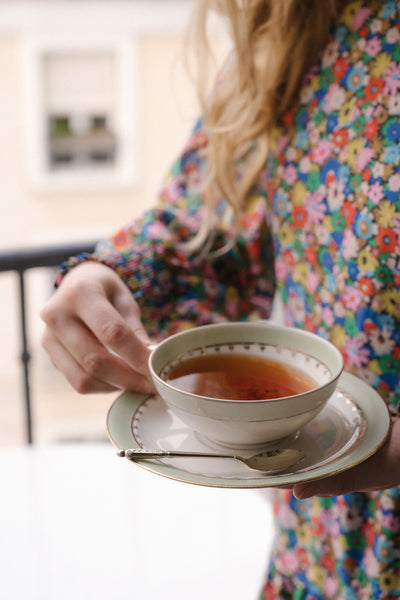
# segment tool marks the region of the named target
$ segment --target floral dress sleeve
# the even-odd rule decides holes
[[[247,210],[235,235],[221,224],[215,227],[206,252],[204,246],[195,251],[185,250],[184,242],[188,242],[196,235],[205,216],[200,184],[204,163],[202,152],[209,141],[199,120],[184,151],[174,164],[166,179],[156,207],[144,213],[142,217],[129,223],[108,240],[98,244],[93,254],[82,254],[71,258],[62,265],[56,279],[56,286],[70,269],[84,261],[98,261],[114,269],[131,290],[141,308],[143,322],[150,335],[159,339],[186,327],[226,320],[269,318],[275,283],[273,253],[273,245],[265,217],[265,192],[260,185],[254,190]],[[224,199],[217,204],[217,212],[223,212]]]

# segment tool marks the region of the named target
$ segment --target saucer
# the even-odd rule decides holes
[[[376,391],[360,379],[344,372],[339,379],[337,389],[320,413],[295,436],[266,445],[264,448],[295,448],[304,452],[305,457],[301,462],[287,470],[274,475],[249,470],[246,466],[237,461],[227,458],[179,458],[145,459],[135,461],[140,466],[159,475],[183,482],[213,487],[230,488],[264,488],[290,485],[332,475],[356,465],[372,455],[384,442],[389,432],[390,418],[386,404]],[[229,454],[229,448],[224,448],[200,436],[186,426],[169,410],[160,396],[125,391],[114,401],[107,415],[107,429],[110,440],[118,449],[139,448],[209,452],[217,450]],[[243,456],[250,456],[255,451],[243,452]]]

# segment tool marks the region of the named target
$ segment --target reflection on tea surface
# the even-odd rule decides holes
[[[295,395],[317,387],[317,382],[306,373],[294,367],[262,357],[242,354],[218,354],[187,358],[170,369],[165,380],[177,388],[198,395],[215,398],[235,400],[253,400],[272,399]]]

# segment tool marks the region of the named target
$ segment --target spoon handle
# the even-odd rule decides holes
[[[217,453],[208,453],[184,451],[168,451],[160,450],[138,449],[119,449],[116,454],[120,457],[125,457],[130,460],[135,460],[135,458],[149,458],[172,457],[204,457],[240,459],[240,458],[234,455],[221,454]]]

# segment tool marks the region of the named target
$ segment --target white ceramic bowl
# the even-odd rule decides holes
[[[341,354],[331,343],[316,335],[299,329],[280,326],[266,321],[225,323],[202,326],[176,334],[163,341],[152,351],[149,361],[151,375],[158,392],[172,412],[197,433],[217,444],[233,448],[254,448],[295,433],[319,413],[336,388],[337,381],[343,369],[343,360]],[[318,386],[309,391],[276,399],[238,401],[205,397],[180,390],[165,380],[169,369],[178,362],[190,357],[205,354],[218,353],[250,354],[271,359],[304,371],[314,379]]]

